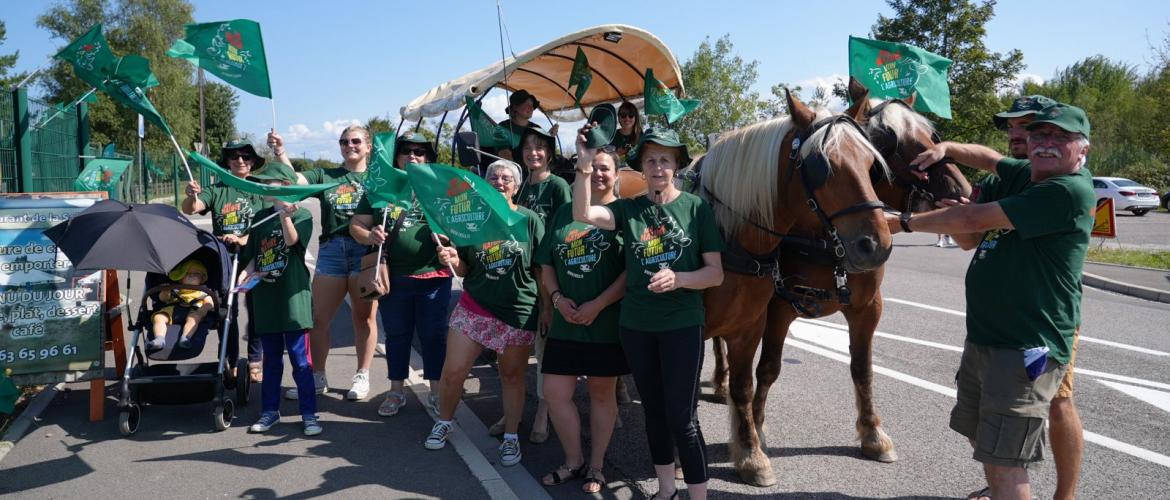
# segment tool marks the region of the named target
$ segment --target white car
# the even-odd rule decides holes
[[[1098,199],[1109,197],[1113,198],[1115,211],[1129,211],[1138,216],[1142,216],[1159,206],[1159,198],[1156,190],[1141,185],[1129,179],[1114,177],[1093,177],[1093,186]]]

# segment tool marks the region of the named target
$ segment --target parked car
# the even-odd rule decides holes
[[[1156,190],[1141,185],[1129,179],[1114,177],[1093,177],[1093,187],[1098,198],[1113,198],[1115,211],[1129,211],[1137,216],[1141,216],[1158,207],[1160,202]]]
[[[1170,190],[1166,191],[1168,192],[1162,194],[1161,199],[1161,203],[1162,207],[1168,211],[1170,211]]]

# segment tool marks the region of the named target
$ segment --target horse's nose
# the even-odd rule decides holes
[[[865,236],[858,241],[857,246],[858,249],[863,256],[870,256],[874,254],[878,247],[876,240],[871,236]]]

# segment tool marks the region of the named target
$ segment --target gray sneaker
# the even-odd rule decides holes
[[[448,436],[451,431],[453,426],[451,423],[441,422],[436,422],[424,443],[424,447],[429,450],[436,450],[444,448],[447,442]]]
[[[305,436],[315,436],[320,434],[323,432],[323,428],[319,423],[318,417],[314,415],[315,416],[309,416],[303,417],[303,432]]]
[[[387,393],[383,401],[380,405],[377,411],[378,415],[385,417],[395,416],[406,403],[406,398],[403,393],[391,391]]]
[[[328,383],[325,374],[314,372],[313,376],[316,394],[324,394],[328,389]],[[285,399],[297,400],[299,395],[296,387],[288,389],[285,393]]]
[[[513,466],[519,463],[522,459],[522,455],[518,439],[505,439],[498,448],[501,462],[502,466]]]
[[[267,412],[262,413],[258,421],[249,427],[249,432],[254,433],[261,433],[266,432],[279,422],[280,418],[279,412]]]

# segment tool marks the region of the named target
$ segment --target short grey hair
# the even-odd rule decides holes
[[[501,169],[507,169],[513,176],[517,183],[521,182],[522,180],[521,168],[517,163],[509,160],[500,159],[489,164],[484,173],[485,180],[493,171]]]

